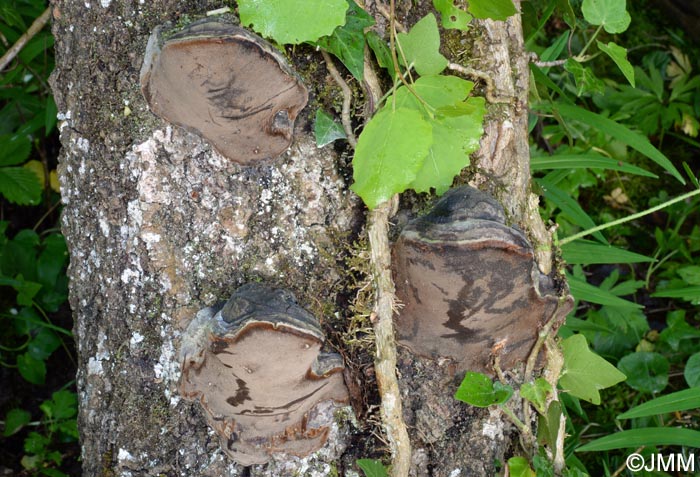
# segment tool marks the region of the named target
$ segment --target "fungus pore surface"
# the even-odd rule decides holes
[[[210,426],[218,433],[223,450],[240,465],[267,463],[275,452],[305,456],[321,447],[325,443],[331,422],[318,422],[318,410],[327,402],[346,402],[347,392],[342,376],[342,359],[337,354],[320,352],[324,337],[316,318],[297,304],[292,293],[253,283],[240,287],[223,307],[206,308],[200,311],[184,333],[180,354],[182,365],[181,392],[184,397],[201,402]]]
[[[450,191],[441,198],[430,213],[409,223],[403,230],[392,251],[392,262],[397,298],[404,306],[395,317],[399,341],[416,354],[429,358],[448,357],[455,361],[458,371],[478,371],[491,373],[494,355],[499,355],[501,369],[509,369],[527,358],[542,325],[552,319],[562,320],[573,305],[570,296],[560,301],[550,278],[539,273],[532,248],[522,232],[506,225],[503,209],[492,197],[471,187],[464,186]]]
[[[299,112],[306,104],[308,96],[306,88],[293,73],[281,55],[266,41],[241,27],[218,20],[205,19],[191,24],[164,39],[166,28],[157,26],[149,40],[141,72],[141,86],[143,94],[153,112],[164,119],[199,134],[205,138],[224,156],[238,163],[246,165],[262,160],[274,158],[286,150],[292,140],[294,122]]]

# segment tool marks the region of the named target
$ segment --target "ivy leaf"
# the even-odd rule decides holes
[[[481,373],[471,372],[467,372],[454,396],[458,400],[477,407],[487,407],[494,404],[500,404],[505,403],[511,396],[514,390],[509,386],[498,382],[494,383],[489,377]]]
[[[0,193],[9,201],[21,205],[35,205],[39,203],[42,189],[42,185],[33,171],[22,167],[2,167],[0,170]]]
[[[468,25],[472,18],[472,16],[454,4],[452,0],[433,0],[433,4],[435,8],[441,15],[441,23],[445,29],[456,29],[464,31],[468,30]]]
[[[586,21],[593,25],[602,25],[606,32],[613,34],[624,32],[628,27],[632,19],[626,9],[626,0],[583,0],[581,7],[583,15]]]
[[[565,70],[571,73],[574,77],[576,85],[576,95],[580,97],[583,93],[594,93],[603,94],[605,90],[605,85],[602,80],[596,77],[592,69],[583,65],[579,62],[572,58],[566,60],[564,66]]]
[[[305,42],[313,42],[324,36],[331,35],[336,28],[345,23],[348,4],[346,0],[239,0],[238,4],[241,23],[252,28],[263,36],[270,38],[281,44],[299,44]]]
[[[536,473],[532,470],[527,459],[524,457],[518,456],[516,457],[511,457],[507,462],[510,477],[536,477]]]
[[[547,395],[552,392],[552,386],[543,378],[537,378],[534,383],[525,383],[521,386],[520,391],[521,396],[533,404],[537,411],[541,414],[545,413]]]
[[[424,162],[433,141],[431,124],[424,120],[420,112],[409,108],[392,107],[390,102],[367,123],[359,138],[353,161],[354,177],[355,182],[350,188],[359,195],[370,209],[389,199],[395,194],[404,191],[415,179]]]
[[[504,21],[510,16],[514,15],[517,11],[512,1],[513,0],[470,0],[468,10],[475,18],[484,19],[488,19]]]
[[[335,122],[331,116],[322,109],[317,110],[314,126],[314,130],[317,146],[320,148],[333,142],[338,139],[345,139],[346,135],[344,129],[339,123]]]
[[[607,54],[616,64],[633,88],[635,85],[634,69],[627,59],[627,50],[613,42],[609,42],[607,45],[597,40],[597,44],[600,50]]]
[[[559,385],[567,392],[574,396],[585,400],[597,405],[600,404],[599,390],[612,386],[626,379],[625,375],[603,358],[592,352],[589,348],[585,337],[580,334],[575,334],[564,340],[561,344],[565,364],[564,371],[559,381]]]
[[[338,57],[358,81],[362,81],[364,76],[364,48],[365,42],[364,29],[376,23],[373,18],[353,1],[348,0],[349,6],[347,13],[345,24],[336,28],[330,36],[320,38],[317,43],[321,47]]]
[[[436,19],[434,15],[431,13],[424,17],[413,26],[409,33],[398,33],[397,40],[400,46],[398,53],[402,62],[404,56],[409,65],[412,64],[418,74],[422,76],[431,75],[436,75],[443,71],[448,65],[447,59],[439,52],[440,42],[440,37]]]

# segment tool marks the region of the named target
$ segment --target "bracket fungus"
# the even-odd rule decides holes
[[[294,122],[300,110],[306,105],[309,93],[287,64],[281,54],[262,38],[238,26],[216,20],[206,19],[191,24],[172,35],[162,27],[157,27],[149,39],[140,77],[142,92],[151,110],[161,118],[195,132],[207,139],[222,155],[240,164],[248,165],[260,160],[277,157],[291,144]]]
[[[338,354],[320,352],[324,338],[317,319],[298,305],[290,292],[254,283],[241,286],[223,307],[205,308],[198,313],[184,333],[180,353],[182,366],[181,393],[185,398],[200,401],[210,426],[218,433],[223,450],[240,465],[266,464],[275,452],[304,456],[320,448],[325,443],[332,421],[324,423],[319,411],[329,402],[338,404],[349,399],[342,375],[343,363]]]
[[[541,274],[534,259],[533,249],[521,231],[505,225],[504,209],[490,196],[474,188],[463,186],[450,191],[439,200],[430,213],[409,223],[403,230],[392,251],[392,259],[397,298],[405,305],[396,318],[399,341],[416,354],[430,358],[447,357],[453,359],[458,371],[491,371],[491,363],[494,355],[498,354],[501,368],[508,369],[527,358],[542,325],[552,319],[562,320],[573,305],[570,296],[560,300],[550,278]]]

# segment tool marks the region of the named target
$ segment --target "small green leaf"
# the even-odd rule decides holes
[[[433,141],[431,126],[418,111],[406,108],[393,109],[389,103],[369,121],[360,135],[353,160],[354,183],[350,188],[359,195],[370,209],[391,198],[394,194],[402,192],[415,180],[417,174],[424,162]]]
[[[618,367],[627,377],[626,383],[635,390],[651,394],[661,392],[668,384],[670,366],[669,362],[663,355],[653,352],[636,352],[624,356],[618,363]]]
[[[45,383],[46,369],[44,361],[36,359],[28,353],[25,353],[17,356],[17,364],[20,375],[26,380],[33,384],[41,385]]]
[[[2,167],[0,170],[0,194],[4,196],[8,201],[21,205],[35,205],[40,202],[41,194],[43,188],[41,183],[34,172],[22,167]]]
[[[397,48],[398,54],[401,61],[405,58],[408,67],[411,63],[420,76],[437,75],[447,67],[448,63],[447,59],[439,52],[440,42],[440,37],[436,19],[434,15],[430,13],[416,23],[408,33],[398,33],[397,40],[399,45]]]
[[[631,64],[627,59],[627,50],[611,41],[607,45],[597,40],[597,44],[600,50],[607,54],[616,64],[632,87],[635,87],[635,82],[634,69]]]
[[[377,33],[371,30],[366,33],[366,39],[370,48],[374,53],[380,67],[385,68],[393,80],[395,79],[395,73],[393,63],[393,61],[390,50],[386,43]]]
[[[0,155],[0,166],[9,166],[24,163],[29,157],[31,150],[31,142],[26,135],[8,134],[0,135],[0,151],[3,151]]]
[[[43,402],[40,407],[48,419],[62,420],[74,417],[77,413],[77,397],[75,393],[67,390],[61,390],[53,393],[51,399]]]
[[[609,291],[589,284],[583,280],[567,273],[567,279],[572,295],[578,299],[592,303],[622,308],[642,309],[643,306],[633,302],[620,298]]]
[[[527,459],[519,456],[510,458],[507,462],[510,477],[536,477],[536,473],[531,468]]]
[[[700,300],[700,286],[692,286],[690,287],[674,288],[664,289],[664,290],[655,292],[650,295],[651,297],[670,298],[678,298],[695,303]]]
[[[238,6],[241,23],[246,26],[250,26],[264,37],[271,38],[281,44],[299,44],[305,42],[313,42],[324,36],[331,35],[336,28],[345,23],[348,4],[346,0],[238,0]]]
[[[481,373],[471,372],[467,372],[458,389],[455,394],[456,399],[471,405],[478,407],[487,407],[491,405],[505,403],[511,396],[514,390],[509,386],[498,382],[494,383],[489,377]]]
[[[563,259],[569,264],[573,265],[578,264],[584,265],[595,264],[613,264],[654,262],[653,258],[632,252],[624,249],[585,240],[578,240],[564,244],[561,248]]]
[[[32,338],[28,345],[27,351],[34,359],[45,361],[60,345],[60,340],[52,330],[44,327],[40,329],[38,333]]]
[[[543,378],[537,378],[534,383],[524,383],[519,390],[522,397],[532,403],[536,410],[541,414],[545,414],[546,401],[547,397],[552,391],[551,385]]]
[[[676,272],[683,280],[685,282],[690,285],[700,285],[700,266],[696,265],[689,265],[677,269]]]
[[[5,421],[5,427],[2,436],[7,437],[16,433],[23,427],[31,421],[31,414],[26,410],[18,408],[13,408],[6,414]]]
[[[604,359],[591,351],[583,335],[576,334],[562,341],[561,345],[565,364],[563,373],[558,384],[568,393],[597,405],[600,401],[599,390],[612,386],[624,380],[626,376]]]
[[[628,27],[632,19],[626,9],[626,0],[583,0],[581,8],[584,17],[586,21],[593,25],[603,25],[606,32],[613,34],[624,32]]]
[[[618,416],[617,419],[629,419],[645,417],[700,408],[700,388],[691,388],[665,395],[651,400],[633,408]]]
[[[364,29],[374,24],[374,19],[353,1],[348,0],[349,6],[347,13],[345,24],[336,28],[330,36],[320,38],[316,43],[322,48],[332,53],[341,60],[346,67],[358,81],[362,81],[364,77],[364,50],[365,40]]]
[[[574,223],[584,229],[589,229],[597,226],[590,217],[580,205],[568,194],[552,183],[543,178],[535,181],[543,188],[545,198],[550,201],[555,205]],[[599,231],[592,235],[602,242],[607,243],[604,237]]]
[[[366,477],[387,477],[387,472],[385,467],[380,461],[371,459],[357,459],[356,462],[358,466],[362,469]]]
[[[34,432],[30,432],[24,442],[24,450],[29,454],[42,454],[46,449],[50,442],[49,438],[37,432],[32,431]]]
[[[468,25],[472,18],[469,14],[454,4],[452,0],[433,0],[433,4],[436,10],[440,13],[442,26],[446,29],[456,29],[464,31],[468,30]]]
[[[636,448],[644,446],[686,446],[692,448],[700,448],[700,431],[681,428],[658,427],[619,431],[604,437],[597,439],[577,448],[576,452],[604,451],[608,450],[630,448]]]
[[[488,19],[504,21],[509,17],[517,13],[517,11],[512,1],[513,0],[470,0],[468,10],[475,18],[484,19]]]
[[[576,86],[576,95],[580,97],[583,93],[590,94],[603,94],[605,90],[605,86],[604,82],[595,76],[592,69],[583,65],[579,62],[572,58],[566,60],[564,66],[565,70],[572,74],[574,78]]]
[[[331,116],[322,109],[317,110],[314,126],[314,131],[317,145],[319,148],[331,143],[338,139],[345,139],[346,135],[344,129],[339,123],[335,122]]]
[[[684,370],[684,377],[687,384],[691,387],[700,389],[700,351],[690,356],[686,362]]]

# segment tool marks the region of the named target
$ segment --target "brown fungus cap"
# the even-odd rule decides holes
[[[157,27],[149,40],[141,73],[141,89],[151,110],[163,119],[195,132],[207,139],[224,156],[240,164],[248,165],[260,160],[275,158],[287,149],[292,140],[294,121],[308,99],[307,90],[287,65],[283,57],[266,41],[241,27],[215,20],[206,19],[191,24],[164,40],[164,28]]]
[[[499,354],[502,369],[508,369],[527,358],[542,325],[552,319],[563,320],[572,305],[570,297],[560,302],[549,278],[539,274],[531,245],[519,230],[506,226],[502,207],[490,196],[471,187],[465,186],[447,192],[437,203],[431,213],[407,224],[393,248],[392,263],[397,297],[404,306],[396,317],[399,341],[416,354],[429,358],[448,357],[456,363],[458,371],[490,371],[494,355]]]
[[[223,450],[234,460],[242,465],[267,463],[275,452],[305,456],[318,449],[325,443],[331,422],[324,421],[319,410],[328,403],[347,401],[347,391],[342,376],[342,359],[336,354],[320,352],[323,338],[317,319],[297,304],[291,293],[254,283],[240,287],[222,309],[208,308],[200,311],[184,333],[180,351],[182,367],[181,392],[184,397],[201,403],[209,424],[219,435]]]

